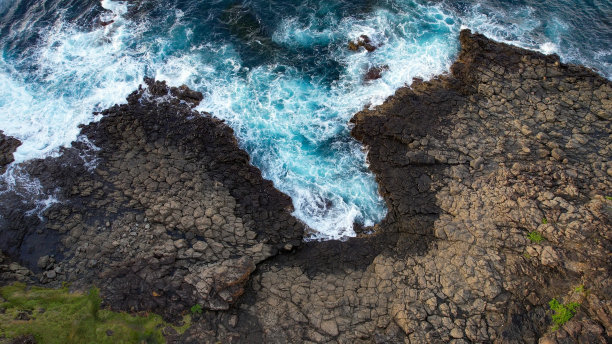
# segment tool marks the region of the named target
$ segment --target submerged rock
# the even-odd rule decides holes
[[[374,52],[377,48],[374,44],[373,46],[371,39],[366,35],[361,35],[358,39],[353,41],[349,41],[348,45],[348,49],[352,51],[359,51],[361,47],[362,47],[369,52]]]
[[[384,66],[371,67],[366,73],[364,77],[364,82],[366,82],[379,79],[381,78],[383,73],[389,70],[389,67],[386,65],[382,65]]]

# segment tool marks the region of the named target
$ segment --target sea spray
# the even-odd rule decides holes
[[[365,149],[351,138],[347,124],[352,115],[363,108],[380,104],[399,87],[409,84],[415,76],[424,79],[447,72],[459,48],[457,38],[460,28],[467,27],[506,42],[549,53],[559,53],[564,60],[580,62],[599,68],[605,75],[611,75],[610,53],[599,48],[590,50],[584,48],[584,39],[571,39],[575,29],[574,19],[567,21],[562,0],[546,5],[559,11],[560,15],[542,16],[547,10],[530,3],[517,5],[484,1],[470,4],[440,1],[434,3],[409,0],[349,2],[342,1],[250,2],[238,6],[232,2],[167,1],[161,6],[154,0],[133,3],[105,0],[70,19],[65,13],[79,9],[62,9],[59,0],[46,0],[46,4],[54,13],[39,13],[40,9],[18,16],[18,5],[1,5],[7,12],[1,14],[0,101],[0,129],[24,142],[16,153],[16,163],[53,154],[77,138],[79,125],[96,119],[92,113],[120,102],[141,83],[144,76],[153,76],[175,86],[184,84],[206,95],[199,108],[225,120],[233,127],[242,147],[249,152],[252,161],[275,186],[292,197],[296,216],[315,230],[314,240],[353,236],[353,221],[367,226],[379,222],[386,214],[384,202],[378,194],[374,176],[368,171]],[[375,51],[349,51],[347,43],[366,34],[376,47]],[[381,78],[367,81],[363,77],[369,68],[382,68]],[[602,23],[603,18],[591,18],[594,24]],[[6,21],[12,14],[17,20]]]

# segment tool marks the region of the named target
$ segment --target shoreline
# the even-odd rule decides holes
[[[79,155],[86,147],[76,142],[60,156],[23,163],[25,170],[40,179],[45,191],[59,187],[65,202],[47,209],[45,222],[19,214],[19,195],[10,195],[0,206],[5,243],[17,247],[43,233],[59,233],[60,240],[25,270],[0,267],[3,285],[15,278],[57,287],[63,281],[74,281],[76,288],[100,283],[104,304],[116,310],[157,312],[175,321],[194,304],[202,304],[204,313],[184,335],[168,334],[170,341],[360,342],[513,341],[524,342],[590,339],[603,342],[612,336],[612,301],[608,253],[611,246],[612,186],[611,145],[612,83],[584,67],[562,64],[558,58],[499,43],[465,30],[460,35],[461,51],[449,74],[399,89],[381,105],[354,115],[352,135],[368,148],[368,161],[389,210],[387,217],[374,227],[376,233],[343,241],[303,242],[304,226],[291,216],[291,201],[249,164],[248,154],[238,148],[232,129],[209,115],[192,112],[202,95],[185,88],[168,88],[164,83],[146,79],[148,86],[129,95],[128,103],[105,110],[101,121],[84,126],[82,132],[102,151],[94,153],[100,161],[94,173],[88,171]],[[557,331],[552,331],[547,303],[553,298],[581,303],[577,316]],[[529,238],[534,231],[542,237],[538,243]],[[9,256],[26,255],[14,250]],[[572,291],[579,286],[588,293]]]

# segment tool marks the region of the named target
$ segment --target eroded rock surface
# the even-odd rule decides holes
[[[69,280],[76,286],[98,285],[106,303],[116,309],[157,311],[169,317],[176,316],[193,305],[200,304],[206,309],[227,309],[244,291],[243,287],[257,264],[284,249],[300,245],[304,227],[291,216],[292,206],[290,198],[276,190],[270,182],[262,179],[260,171],[249,164],[249,155],[239,149],[231,128],[208,114],[192,111],[203,96],[186,88],[168,88],[164,83],[146,79],[148,86],[128,96],[128,104],[115,106],[101,113],[102,119],[82,128],[82,137],[59,157],[33,161],[22,166],[29,176],[40,181],[44,194],[54,194],[61,202],[44,211],[42,223],[35,215],[27,216],[22,209],[14,210],[7,201],[2,204],[2,215],[7,219],[2,232],[10,253],[19,258],[34,254],[39,282],[52,285]],[[36,233],[58,233],[58,243],[49,256],[38,249],[24,252],[23,247],[31,240],[32,227]],[[19,200],[19,194],[10,194],[6,195]]]
[[[8,165],[14,161],[13,152],[22,144],[19,140],[9,136],[4,135],[4,134],[0,129],[0,175],[4,173]]]
[[[466,343],[470,342],[541,343],[605,343],[611,334],[610,242],[612,202],[605,197],[612,195],[611,83],[585,68],[561,64],[557,57],[538,54],[491,41],[465,30],[461,35],[462,50],[449,75],[401,89],[380,106],[355,115],[353,135],[369,148],[368,158],[390,212],[385,220],[375,228],[376,235],[341,242],[307,243],[293,255],[276,257],[258,267],[243,302],[233,310],[238,320],[233,327],[228,316],[209,319],[182,336],[181,341],[201,342],[214,337],[224,341],[364,343]],[[552,299],[582,303],[575,317],[556,332],[551,332],[551,312],[547,303]],[[527,236],[532,232],[540,233],[544,240],[533,243]]]
[[[290,200],[262,179],[237,146],[231,130],[217,120],[191,111],[201,97],[185,89],[169,89],[162,83],[153,83],[129,96],[128,103],[105,111],[101,121],[82,128],[94,147],[82,139],[63,152],[62,158],[31,162],[22,167],[41,181],[46,193],[54,193],[66,202],[46,210],[43,222],[16,209],[2,208],[2,235],[19,245],[8,254],[26,258],[29,252],[40,252],[31,269],[40,283],[56,284],[64,280],[101,286],[106,303],[118,309],[153,310],[175,319],[192,304],[201,303],[206,309],[185,334],[166,333],[170,343],[258,342],[279,343],[485,343],[606,343],[612,334],[611,238],[612,194],[612,84],[586,68],[562,64],[558,59],[491,41],[465,30],[460,37],[462,49],[449,75],[400,89],[381,106],[355,114],[352,134],[368,147],[368,158],[390,212],[374,229],[374,235],[339,241],[299,243],[304,229],[290,214]],[[547,303],[552,299],[581,304],[575,317],[556,331],[551,331],[551,312]],[[46,233],[58,233],[58,247],[30,248],[25,244]]]

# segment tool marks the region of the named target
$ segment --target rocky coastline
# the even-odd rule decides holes
[[[517,343],[607,343],[612,336],[612,292],[610,260],[612,229],[612,83],[586,68],[561,63],[558,58],[498,43],[464,29],[460,34],[461,51],[449,74],[401,88],[382,105],[359,112],[351,119],[352,135],[368,148],[368,160],[389,210],[387,217],[367,234],[344,241],[302,242],[305,226],[292,216],[291,200],[263,178],[238,145],[231,129],[217,118],[193,109],[203,98],[200,93],[146,78],[144,86],[130,95],[127,103],[100,112],[101,120],[83,126],[80,138],[58,156],[22,163],[13,171],[38,182],[38,195],[52,195],[60,201],[45,209],[41,216],[29,211],[39,206],[32,190],[0,184],[0,285],[18,281],[55,288],[68,281],[75,290],[98,285],[105,308],[134,312],[154,312],[175,323],[195,304],[204,308],[184,334],[166,330],[168,343],[260,342],[387,343],[459,343],[482,342]],[[549,303],[552,299],[581,304],[574,317],[554,331]],[[0,133],[0,169],[9,165],[19,142]]]

